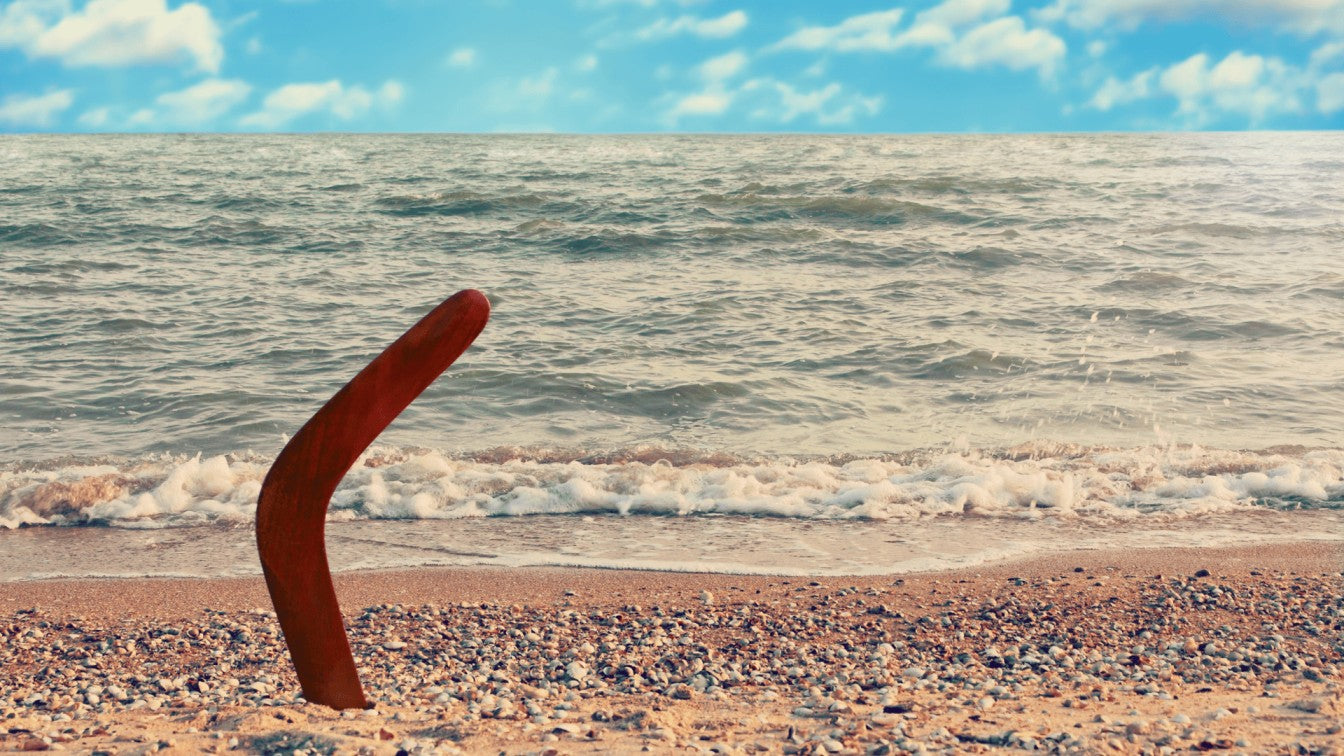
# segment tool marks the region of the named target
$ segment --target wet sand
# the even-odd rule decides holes
[[[817,579],[566,569],[425,569],[340,574],[336,580],[356,658],[375,710],[340,713],[302,702],[261,579],[40,581],[0,586],[0,750],[45,749],[139,753],[155,750],[344,753],[448,752],[535,753],[677,751],[833,753],[960,752],[1013,748],[1097,752],[1339,752],[1344,711],[1344,554],[1336,545],[1300,544],[1253,548],[1076,552],[960,571],[879,577]]]

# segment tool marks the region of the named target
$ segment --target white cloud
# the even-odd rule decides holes
[[[707,60],[698,67],[701,77],[710,81],[719,81],[729,78],[743,69],[748,61],[747,56],[740,51],[734,51]]]
[[[404,99],[405,93],[405,87],[398,80],[388,80],[379,88],[376,98],[379,104],[385,107],[389,107],[397,105]]]
[[[445,60],[446,64],[451,67],[462,68],[468,68],[475,65],[477,58],[477,52],[474,48],[468,47],[461,47],[452,51]]]
[[[1105,41],[1099,40],[1094,40],[1089,42],[1086,49],[1089,55],[1094,58],[1099,58],[1107,51],[1108,45]]]
[[[1063,21],[1076,28],[1091,29],[1106,27],[1131,30],[1146,22],[1169,22],[1200,18],[1241,26],[1267,26],[1310,34],[1327,30],[1344,31],[1344,0],[1057,0],[1036,13],[1037,18],[1046,22]]]
[[[1150,96],[1152,83],[1159,70],[1155,67],[1138,74],[1124,81],[1109,76],[1088,104],[1092,107],[1102,111],[1108,111],[1115,106]]]
[[[155,120],[163,120],[176,124],[198,125],[214,120],[245,100],[253,88],[244,81],[211,78],[182,90],[163,94],[157,97],[158,113],[151,117]]]
[[[898,45],[892,32],[902,19],[904,12],[900,7],[889,10],[864,14],[851,17],[834,26],[813,26],[800,29],[772,46],[773,49],[818,50],[824,49],[845,52],[870,50],[885,51],[897,49]]]
[[[1302,112],[1302,98],[1312,86],[1312,76],[1307,72],[1289,65],[1277,58],[1246,54],[1240,51],[1234,51],[1212,66],[1208,54],[1200,53],[1168,67],[1157,77],[1160,90],[1178,100],[1178,114],[1185,116],[1193,125],[1202,125],[1222,115],[1231,114],[1245,116],[1254,124],[1262,122],[1271,115]]]
[[[941,50],[940,58],[947,63],[967,69],[979,68],[996,64],[1015,70],[1036,69],[1047,76],[1053,73],[1054,66],[1065,55],[1066,47],[1063,41],[1046,30],[1038,28],[1028,30],[1020,17],[1008,16],[985,23],[967,32],[959,39]]]
[[[554,67],[550,67],[536,76],[522,78],[518,87],[519,95],[540,99],[548,97],[552,93],[559,71]]]
[[[170,11],[165,0],[92,0],[79,12],[71,12],[68,3],[40,2],[21,0],[6,7],[0,19],[0,46],[20,47],[29,57],[58,59],[67,66],[116,66],[189,63],[200,71],[216,72],[224,56],[219,27],[206,7],[190,1]]]
[[[1324,114],[1331,114],[1338,111],[1344,110],[1344,72],[1325,75],[1316,84],[1317,100],[1317,110]]]
[[[665,121],[674,126],[682,116],[704,116],[719,115],[726,111],[733,102],[736,94],[725,86],[726,81],[737,74],[746,66],[748,59],[747,55],[740,51],[733,51],[723,55],[708,59],[696,67],[696,71],[706,84],[704,91],[675,97],[676,101],[665,115]]]
[[[56,90],[42,95],[13,94],[6,97],[0,103],[0,122],[8,123],[16,126],[45,128],[52,125],[57,115],[70,107],[74,100],[72,90]]]
[[[99,107],[87,111],[80,115],[77,120],[82,125],[87,127],[96,129],[105,126],[110,119],[111,113],[109,107]]]
[[[240,120],[240,125],[275,130],[304,115],[326,113],[342,120],[349,120],[367,114],[374,105],[389,107],[400,102],[404,95],[404,89],[400,83],[393,80],[386,81],[375,94],[358,85],[347,87],[339,80],[334,79],[326,82],[287,84],[271,92],[265,99],[261,110],[247,115]]]
[[[767,77],[747,81],[740,90],[755,103],[751,114],[754,118],[774,121],[782,125],[790,124],[803,117],[809,117],[820,125],[842,125],[851,123],[857,115],[874,115],[881,109],[882,96],[866,97],[860,94],[846,92],[840,83],[832,82],[808,91],[801,90],[788,83]]]
[[[921,13],[916,17],[916,25],[925,24],[935,24],[952,28],[958,28],[978,23],[986,19],[1000,17],[1008,12],[1010,5],[1009,0],[948,0]]]
[[[775,89],[779,93],[784,111],[779,120],[786,123],[805,113],[819,113],[826,103],[840,93],[842,87],[837,83],[833,82],[822,88],[804,93],[783,82],[775,82]]]
[[[704,91],[679,97],[665,116],[665,121],[673,127],[682,116],[718,116],[741,103],[754,118],[767,120],[786,125],[808,116],[821,125],[849,124],[857,115],[874,115],[881,109],[882,97],[868,97],[846,92],[840,83],[832,82],[807,91],[770,77],[758,77],[746,81],[734,88],[726,88],[721,80],[712,80]]]
[[[662,18],[635,32],[635,38],[641,40],[649,40],[673,36],[686,33],[705,38],[726,38],[734,35],[743,29],[748,24],[748,16],[743,10],[734,10],[720,17],[706,19],[686,14],[675,19]]]
[[[585,54],[576,60],[574,66],[577,71],[586,73],[595,70],[598,66],[598,59],[596,55],[592,54]]]
[[[686,96],[679,100],[668,114],[669,118],[673,121],[684,115],[717,115],[723,113],[732,102],[733,98],[732,94],[722,91],[707,91]]]
[[[1255,126],[1273,115],[1305,112],[1302,103],[1315,90],[1318,110],[1328,112],[1321,105],[1331,105],[1333,91],[1317,71],[1293,66],[1273,56],[1253,55],[1235,49],[1215,63],[1204,51],[1159,70],[1155,67],[1124,81],[1108,77],[1089,104],[1100,110],[1146,98],[1173,97],[1176,101],[1176,113],[1187,125],[1202,126],[1229,116],[1245,117]]]
[[[24,47],[40,36],[47,28],[69,12],[69,0],[15,0],[0,8],[0,48],[17,47]]]
[[[1318,68],[1327,64],[1337,59],[1344,59],[1344,41],[1332,41],[1324,44],[1312,52],[1310,59],[1310,65],[1314,68]]]
[[[1036,68],[1043,75],[1049,76],[1067,49],[1063,40],[1043,28],[1028,29],[1022,18],[1005,14],[1010,6],[1009,0],[947,0],[918,14],[908,28],[899,29],[904,14],[900,8],[852,16],[833,26],[816,26],[800,29],[772,46],[772,50],[824,50],[836,52],[886,52],[919,47],[935,49],[940,63],[969,69],[997,65],[1017,70]]]
[[[259,36],[253,36],[246,42],[245,50],[248,54],[255,55],[260,53],[263,49],[263,45]]]

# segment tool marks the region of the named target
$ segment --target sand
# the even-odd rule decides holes
[[[0,750],[59,749],[93,752],[519,753],[658,752],[828,753],[969,752],[1004,749],[1152,753],[1184,751],[1339,753],[1344,742],[1344,553],[1335,545],[1292,544],[1254,548],[1069,553],[994,566],[920,575],[815,579],[567,569],[425,569],[341,574],[336,581],[361,674],[375,710],[339,713],[301,700],[261,579],[43,581],[0,585]]]

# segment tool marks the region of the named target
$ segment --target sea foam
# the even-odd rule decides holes
[[[355,463],[330,500],[330,520],[416,519],[593,514],[692,516],[725,515],[830,520],[894,520],[947,516],[1057,520],[1176,519],[1237,510],[1344,509],[1344,449],[1247,452],[1189,447],[1084,448],[1038,444],[996,450],[921,451],[901,455],[848,458],[751,458],[642,449],[595,454],[546,451],[497,450],[468,455],[377,446]],[[251,454],[207,457],[166,455],[113,463],[0,470],[0,527],[55,525],[106,525],[138,528],[250,522],[270,459]]]

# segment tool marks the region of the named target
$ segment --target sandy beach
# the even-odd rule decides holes
[[[1003,749],[1149,753],[1202,750],[1254,753],[1339,753],[1341,748],[1344,556],[1336,545],[1298,545],[1254,548],[1068,553],[970,570],[899,576],[813,579],[564,569],[427,569],[339,574],[336,580],[357,662],[375,710],[338,712],[302,702],[261,579],[50,581],[8,583],[0,593],[0,751],[65,749],[79,752],[530,753],[641,752],[804,753],[976,752]]]

